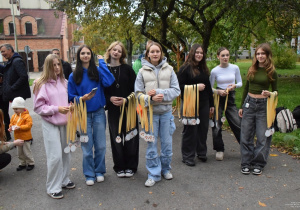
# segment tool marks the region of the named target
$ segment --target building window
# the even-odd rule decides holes
[[[13,22],[10,22],[9,25],[9,29],[10,35],[13,35],[14,33],[14,26]]]
[[[32,35],[32,23],[31,22],[27,22],[26,21],[25,26],[26,35]]]
[[[1,18],[0,23],[0,34],[3,34],[4,30],[3,24],[3,20]]]

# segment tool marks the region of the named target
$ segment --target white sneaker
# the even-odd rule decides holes
[[[92,180],[86,180],[86,185],[90,186],[94,185],[94,181]]]
[[[173,176],[171,172],[167,172],[166,174],[163,174],[163,176],[166,180],[170,180],[173,179]]]
[[[97,181],[98,182],[103,182],[104,180],[104,176],[98,176],[96,177]]]
[[[155,185],[155,181],[152,179],[151,178],[147,179],[147,181],[145,182],[145,186],[150,187]]]
[[[224,156],[224,152],[217,152],[216,155],[216,160],[221,161],[223,160]]]

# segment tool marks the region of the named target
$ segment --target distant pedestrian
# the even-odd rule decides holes
[[[15,114],[13,114],[10,122],[9,129],[8,129],[10,132],[14,131],[14,138],[24,140],[24,142],[23,146],[18,146],[17,149],[18,149],[19,165],[16,170],[20,171],[26,168],[27,172],[33,169],[35,165],[35,164],[31,149],[30,144],[32,140],[31,127],[32,129],[32,119],[30,115],[28,110],[25,107],[25,100],[21,97],[17,97],[13,100],[12,105],[12,107],[14,111]]]
[[[217,57],[221,64],[212,69],[210,79],[211,86],[214,87],[215,82],[217,82],[217,86],[215,90],[219,96],[219,104],[215,104],[215,107],[218,106],[218,122],[214,117],[214,126],[212,127],[213,141],[213,146],[216,151],[216,160],[222,161],[224,156],[224,143],[222,137],[222,126],[225,119],[223,116],[223,113],[225,115],[229,125],[238,142],[240,142],[241,119],[238,114],[238,110],[235,103],[235,89],[242,87],[242,79],[240,73],[239,66],[229,63],[230,53],[228,49],[224,47],[220,47],[217,52]],[[225,104],[227,96],[228,97],[227,104]],[[215,111],[216,116],[216,110]]]
[[[70,75],[68,85],[68,91],[69,101],[79,100],[80,97],[86,103],[87,113],[87,130],[88,142],[82,142],[81,146],[83,154],[83,172],[88,186],[94,185],[94,181],[100,182],[104,182],[104,175],[106,172],[105,160],[106,146],[106,136],[105,132],[106,128],[106,117],[104,107],[106,104],[104,93],[104,88],[110,86],[114,81],[114,77],[107,67],[101,55],[98,55],[99,68],[95,65],[94,54],[89,46],[83,45],[77,50],[77,61],[75,71]],[[91,90],[97,88],[96,92]]]
[[[10,121],[9,114],[9,101],[12,101],[16,97],[21,97],[24,99],[31,97],[31,93],[29,85],[28,76],[25,63],[24,62],[19,54],[14,52],[12,45],[8,44],[4,44],[0,46],[0,50],[2,55],[7,61],[5,66],[0,67],[0,108],[2,109],[4,116],[6,134],[7,140],[10,140],[11,138],[10,134],[7,129],[8,129]]]
[[[129,140],[124,140],[127,133],[126,128],[126,123],[127,119],[126,114],[124,114],[122,123],[121,134],[118,133],[119,121],[121,112],[120,108],[123,104],[123,100],[126,99],[126,105],[128,105],[127,97],[134,91],[134,85],[136,76],[131,66],[127,65],[125,60],[127,55],[124,45],[120,42],[116,41],[111,44],[107,50],[105,56],[106,61],[108,65],[109,71],[113,74],[115,78],[115,82],[109,87],[105,89],[106,104],[106,108],[108,111],[108,120],[110,136],[114,165],[113,169],[117,174],[118,177],[132,177],[137,170],[139,157],[139,134]],[[121,142],[117,142],[115,138],[119,135],[122,139]],[[138,126],[136,128],[138,131]]]
[[[7,166],[11,161],[11,156],[9,153],[5,153],[8,151],[12,149],[13,147],[18,146],[22,146],[24,142],[24,141],[19,139],[15,140],[12,142],[5,142],[6,138],[4,128],[5,130],[4,121],[4,116],[2,111],[0,108],[0,170]]]
[[[255,175],[260,175],[266,164],[269,154],[272,137],[271,134],[268,138],[265,133],[268,128],[267,125],[267,99],[272,94],[269,90],[270,86],[272,91],[277,91],[277,86],[278,76],[272,60],[272,53],[269,44],[263,43],[258,46],[255,51],[255,55],[253,59],[253,62],[247,73],[247,82],[244,88],[242,99],[242,107],[239,111],[239,116],[242,117],[241,128],[241,138],[240,142],[241,154],[241,173],[246,174],[250,174],[251,167],[253,168],[252,173]],[[257,138],[256,143],[254,139],[255,134]]]
[[[167,59],[163,54],[161,45],[153,41],[148,47],[146,51],[145,58],[142,59],[142,67],[139,72],[135,84],[135,91],[136,95],[139,99],[144,101],[146,108],[149,104],[153,104],[153,128],[154,132],[153,134],[155,138],[154,142],[147,142],[146,161],[146,165],[148,172],[148,178],[145,183],[145,186],[150,187],[152,186],[157,182],[161,180],[161,176],[168,180],[174,179],[171,170],[171,164],[173,152],[172,149],[172,136],[176,128],[174,121],[174,117],[172,114],[172,103],[174,99],[180,95],[180,90],[177,77],[172,67],[167,63]],[[158,150],[158,138],[160,138],[161,148],[160,156]],[[143,99],[140,96],[144,95]]]
[[[185,63],[180,68],[178,74],[178,78],[180,86],[182,99],[185,93],[184,91],[186,85],[197,85],[197,89],[199,92],[199,107],[198,107],[200,123],[195,125],[184,125],[184,129],[182,139],[181,149],[182,155],[182,161],[188,166],[195,166],[195,154],[201,161],[206,162],[207,160],[207,138],[209,118],[209,114],[214,112],[214,106],[213,101],[212,90],[211,85],[209,81],[209,70],[206,64],[206,59],[205,54],[201,45],[199,44],[194,44],[191,49],[188,57]],[[190,104],[186,105],[190,107]]]
[[[66,115],[69,111],[67,87],[67,82],[63,76],[62,67],[59,57],[53,54],[51,54],[46,57],[42,73],[40,78],[35,80],[33,89],[34,97],[34,111],[42,117],[42,128],[47,161],[47,181],[46,186],[48,195],[55,199],[63,198],[62,188],[70,189],[75,188],[75,184],[69,179],[70,171],[70,160],[71,156],[70,153],[65,153],[64,149],[67,145],[66,129],[67,121],[67,117]]]
[[[69,75],[73,72],[70,63],[67,62],[62,59],[59,60],[61,60],[62,64],[63,72],[66,80],[68,80],[69,79]],[[56,49],[52,49],[52,54],[54,54],[58,56],[60,58],[61,58],[60,52],[59,49],[55,48]]]
[[[145,52],[141,54],[138,58],[139,59],[134,60],[136,61],[134,62],[132,67],[136,75],[137,75],[139,71],[142,67],[141,59],[145,57]],[[153,42],[152,40],[148,40],[146,44],[146,50],[148,46]]]

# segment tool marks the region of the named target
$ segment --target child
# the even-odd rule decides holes
[[[10,123],[8,131],[14,131],[14,138],[24,140],[24,142],[23,146],[18,146],[18,154],[20,162],[19,165],[16,170],[20,171],[26,168],[27,171],[31,171],[34,167],[35,162],[34,161],[30,147],[30,143],[32,139],[31,129],[32,125],[32,119],[27,109],[25,109],[25,100],[21,97],[15,97],[12,103],[12,107],[14,111],[15,114],[11,117]]]

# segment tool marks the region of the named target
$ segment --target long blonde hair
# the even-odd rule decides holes
[[[53,54],[49,54],[46,58],[44,63],[43,70],[41,77],[34,81],[34,85],[33,92],[35,94],[39,91],[43,84],[44,84],[49,80],[53,79],[54,80],[60,79],[62,83],[65,83],[65,77],[64,79],[63,69],[61,61],[57,55]],[[53,62],[54,59],[58,59],[59,63],[60,63],[61,71],[58,77],[55,76]]]
[[[249,80],[253,79],[254,76],[257,71],[258,67],[259,67],[259,63],[256,57],[257,56],[257,52],[260,48],[261,49],[266,53],[266,60],[264,64],[266,72],[267,72],[268,79],[273,82],[273,78],[272,77],[275,70],[275,67],[272,60],[272,54],[270,45],[267,43],[263,43],[256,47],[255,53],[252,64],[248,71],[247,75],[247,79]]]
[[[122,42],[118,41],[116,41],[114,42],[110,45],[106,51],[105,55],[104,56],[105,61],[106,63],[110,63],[111,61],[110,51],[117,45],[119,45],[122,49],[122,54],[119,60],[120,63],[122,64],[126,64],[126,62],[125,58],[127,57],[127,53],[125,48]]]

